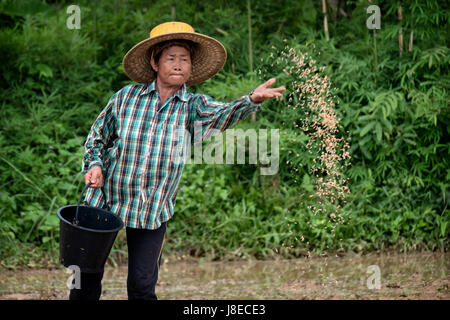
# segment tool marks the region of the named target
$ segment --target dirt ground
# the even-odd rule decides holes
[[[450,253],[415,253],[413,254],[392,254],[319,258],[306,258],[291,260],[221,262],[180,262],[166,258],[161,267],[156,291],[159,299],[167,300],[186,299],[204,300],[209,299],[245,299],[258,300],[271,299],[294,300],[322,300],[327,299],[352,300],[381,299],[450,300],[449,285]],[[64,267],[48,270],[1,271],[0,276],[0,300],[65,300],[68,296],[67,282],[71,274]],[[102,299],[108,300],[127,299],[126,288],[127,266],[107,267],[105,271]]]

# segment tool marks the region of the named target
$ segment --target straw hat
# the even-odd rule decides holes
[[[150,60],[153,47],[157,44],[169,40],[189,40],[195,43],[194,49],[195,53],[191,58],[192,68],[191,75],[186,85],[191,86],[202,82],[210,78],[222,69],[225,63],[227,55],[225,48],[218,40],[199,33],[194,32],[193,27],[188,24],[181,22],[166,22],[155,27],[151,30],[149,38],[140,42],[127,52],[123,60],[123,64],[124,70],[130,79],[139,83],[146,83],[151,82],[156,78],[156,74],[151,67]]]

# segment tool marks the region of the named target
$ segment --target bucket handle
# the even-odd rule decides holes
[[[85,185],[81,193],[77,204],[75,217],[72,223],[72,224],[76,226],[79,223],[78,216],[79,207],[84,193],[85,193],[86,189],[90,187],[90,186],[94,183],[90,182],[89,183]],[[105,193],[103,188],[100,188],[101,190],[104,202],[104,204],[103,208],[109,210],[109,208],[107,204],[106,197]]]

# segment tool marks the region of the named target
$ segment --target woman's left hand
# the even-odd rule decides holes
[[[269,87],[271,86],[275,83],[276,79],[275,78],[271,78],[266,82],[257,87],[251,94],[250,97],[251,101],[256,103],[260,103],[269,98],[278,97],[282,97],[282,96],[281,92],[285,90],[285,87],[271,88]]]

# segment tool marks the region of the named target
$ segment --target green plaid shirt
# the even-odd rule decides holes
[[[260,104],[255,104],[250,101],[248,96],[244,96],[230,103],[219,102],[206,95],[189,93],[184,85],[161,105],[156,83],[152,82],[147,84],[135,84],[126,86],[113,95],[94,123],[86,140],[82,169],[84,174],[94,166],[101,166],[104,177],[103,187],[110,210],[121,217],[127,227],[136,228],[155,229],[173,216],[179,182],[185,163],[186,146],[191,146],[195,142],[209,138],[219,132],[211,129],[223,131],[260,108]],[[100,189],[89,188],[85,200],[87,204],[98,207],[103,204],[103,197]]]

